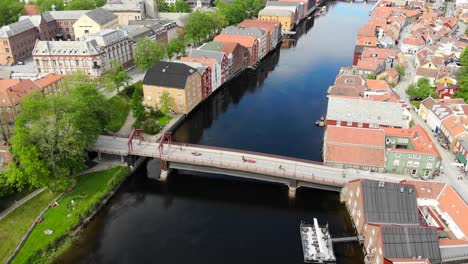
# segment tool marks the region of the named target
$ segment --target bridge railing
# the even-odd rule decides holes
[[[233,163],[224,161],[217,161],[209,159],[205,159],[200,157],[194,158],[183,157],[177,156],[162,156],[164,160],[189,164],[213,167],[229,169],[255,173],[284,178],[303,181],[305,182],[318,183],[326,185],[333,186],[342,187],[347,182],[344,180],[337,180],[319,176],[315,176],[314,173],[308,174],[303,173],[295,171],[285,171],[259,167],[254,165],[250,166],[237,163]]]

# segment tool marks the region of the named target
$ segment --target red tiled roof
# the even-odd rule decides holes
[[[198,62],[208,66],[213,70],[217,62],[216,59],[210,58],[204,58],[186,57],[182,57],[181,56],[180,61],[191,62]]]
[[[254,46],[257,41],[258,43],[258,41],[255,37],[243,35],[234,35],[224,34],[220,34],[214,38],[214,41],[219,42],[236,42],[243,46],[248,47],[250,48]]]
[[[356,66],[359,69],[370,71],[376,71],[378,67],[384,63],[385,63],[385,60],[376,58],[361,58],[363,59],[359,60]]]
[[[26,5],[25,4],[24,9],[23,15],[28,15],[28,16],[40,14],[39,10],[39,6],[35,5]]]
[[[371,47],[364,47],[362,53],[361,57],[364,58],[373,58],[386,59],[390,57],[394,58],[397,56],[397,52],[395,50],[391,49],[387,49]]]
[[[385,140],[384,131],[381,129],[370,129],[349,127],[327,126],[325,142],[325,156],[324,158],[326,162],[334,162],[348,164],[362,165],[383,167],[385,163]]]
[[[51,73],[48,74],[38,79],[34,80],[34,82],[38,84],[41,88],[46,87],[63,79],[65,77],[62,75]]]
[[[437,70],[433,69],[424,68],[420,67],[418,67],[416,71],[416,75],[431,78],[436,78],[437,76]]]
[[[19,81],[15,84],[8,87],[5,87],[1,86],[0,89],[0,98],[6,100],[4,105],[12,107],[20,103],[24,97],[25,96],[35,90],[37,91],[41,91],[41,88],[37,85],[31,80],[30,79],[26,79],[26,80]],[[3,81],[5,80],[0,80]],[[12,83],[14,82],[9,82]]]
[[[386,90],[388,87],[387,83],[385,81],[379,80],[366,80],[366,84],[368,89],[375,90]]]
[[[446,128],[448,132],[451,136],[456,137],[465,133],[465,130],[462,124],[458,121],[454,115],[452,115],[446,118],[442,121],[442,125]]]
[[[250,19],[247,19],[238,24],[238,27],[256,27],[268,32],[272,33],[275,29],[275,27],[280,27],[280,22],[276,21],[266,21]]]
[[[402,137],[408,137],[413,144],[414,149],[397,149],[396,151],[400,152],[421,153],[425,154],[434,155],[440,157],[440,154],[431,138],[424,129],[420,125],[416,125],[408,129],[400,128],[384,128],[385,132],[385,135],[395,136]]]
[[[445,187],[447,185],[444,183],[435,182],[423,181],[405,180],[401,182],[401,183],[414,185],[415,187],[417,198],[430,199],[436,199]]]
[[[446,212],[450,217],[454,221],[464,234],[464,237],[460,239],[468,240],[468,205],[450,185],[447,185],[441,193],[438,198],[439,203],[438,207],[442,212]]]

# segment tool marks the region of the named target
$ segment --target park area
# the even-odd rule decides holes
[[[50,262],[57,256],[66,249],[62,244],[68,245],[71,243],[63,243],[70,240],[72,231],[84,222],[82,221],[93,213],[94,213],[102,199],[115,189],[128,175],[128,167],[116,167],[108,170],[83,175],[77,177],[77,181],[75,186],[71,188],[55,203],[54,198],[59,195],[52,193],[48,190],[44,191],[15,210],[0,222],[0,261],[2,263],[6,261],[31,225],[46,207],[50,206],[49,210],[45,213],[33,230],[18,253],[11,263],[46,263]]]

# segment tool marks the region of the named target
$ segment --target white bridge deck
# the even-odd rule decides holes
[[[325,166],[318,162],[260,153],[238,150],[204,146],[176,143],[163,143],[163,152],[161,156],[160,155],[157,142],[141,142],[140,145],[136,139],[133,140],[133,150],[129,152],[128,143],[128,139],[124,138],[115,138],[108,136],[100,136],[95,146],[92,150],[103,153],[126,156],[131,155],[160,158],[165,161],[191,165],[225,169],[265,175],[281,178],[338,187],[342,187],[348,181],[360,178],[367,178],[371,179],[397,182],[409,178],[401,175],[367,172],[347,169],[347,170]],[[251,163],[243,160],[256,161]]]

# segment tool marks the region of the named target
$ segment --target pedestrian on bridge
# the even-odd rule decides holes
[[[245,156],[242,156],[242,160],[245,164],[246,160],[244,157]]]

